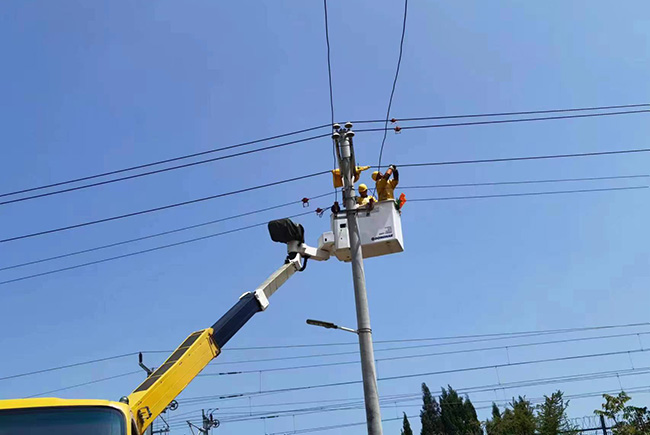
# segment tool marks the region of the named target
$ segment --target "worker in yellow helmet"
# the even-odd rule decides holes
[[[358,206],[363,206],[370,205],[370,208],[375,201],[376,203],[376,199],[373,195],[368,195],[368,187],[364,184],[360,184],[358,188],[359,196],[356,197],[356,202]]]
[[[343,187],[343,182],[341,174],[339,169],[335,169],[331,171],[333,175],[333,183],[335,188]],[[361,172],[366,170],[370,168],[370,166],[356,166],[353,177],[353,182],[355,183],[359,180]]]
[[[399,174],[395,165],[390,165],[385,174],[383,174],[379,171],[372,172],[372,178],[376,183],[376,191],[379,201],[394,200],[394,190],[399,182]],[[393,178],[391,180],[390,178],[392,174]]]

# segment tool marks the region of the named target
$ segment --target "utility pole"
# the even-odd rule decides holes
[[[357,330],[359,342],[367,425],[369,435],[382,435],[381,415],[377,385],[373,344],[365,280],[365,276],[356,208],[353,177],[356,166],[354,155],[352,123],[348,122],[343,129],[337,124],[332,125],[334,130],[332,137],[335,143],[341,175],[344,183],[343,195],[350,245],[351,260],[357,319]]]
[[[220,423],[219,420],[215,419],[211,413],[207,417],[205,411],[206,410],[202,410],[202,427],[198,427],[191,422],[187,421],[190,430],[194,435],[194,428],[196,428],[200,435],[209,435],[211,429],[219,427]]]

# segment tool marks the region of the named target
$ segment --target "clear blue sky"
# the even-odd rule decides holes
[[[4,1],[0,25],[1,192],[69,179],[326,123],[330,118],[322,1],[152,2]],[[407,204],[403,216],[406,253],[366,261],[373,329],[377,340],[574,327],[647,321],[649,303],[648,190]],[[650,3],[643,1],[454,2],[411,0],[403,61],[392,112],[396,118],[641,103],[649,101]],[[210,325],[245,291],[252,290],[284,260],[283,246],[271,243],[263,226],[253,230],[0,287],[0,376],[135,351],[173,348],[190,332]],[[305,144],[38,200],[1,206],[0,234],[3,238],[149,208],[330,168],[331,143],[327,138]],[[411,131],[388,137],[383,162],[403,163],[584,152],[647,147],[650,127],[647,114],[614,117]],[[402,1],[329,1],[336,120],[383,118],[395,69],[402,18]],[[0,267],[202,222],[331,190],[328,176],[268,189],[105,224],[0,245]],[[307,316],[353,325],[355,321],[349,265],[315,262],[278,292],[268,311],[254,319],[229,345],[244,346],[349,341],[348,335],[305,326]],[[402,170],[402,185],[646,174],[648,155],[640,155]],[[102,364],[1,382],[0,398],[21,397],[138,369],[135,356]],[[256,223],[303,211],[298,206],[109,250],[0,273],[4,280]],[[503,350],[378,363],[379,377],[507,362]],[[500,382],[630,368],[630,358],[623,356],[499,369]],[[263,374],[263,390],[361,379],[357,365]],[[239,406],[362,397],[361,385],[183,406],[177,413],[218,406]],[[496,383],[494,370],[380,382],[381,396],[416,393],[424,380],[434,389],[447,384],[460,388]],[[630,349],[640,345],[635,337],[510,350],[511,361]],[[640,185],[643,179],[558,185],[485,187],[407,192],[411,198]],[[476,403],[522,394],[534,398],[560,387],[570,395],[619,387],[616,378],[595,381],[471,394]],[[258,374],[198,379],[182,397],[254,391],[261,387]],[[120,398],[138,385],[140,374],[56,393],[62,397]],[[362,409],[296,416],[297,429],[364,420]],[[261,433],[293,430],[291,417],[222,425],[222,433]],[[355,349],[355,346],[301,350],[225,351],[220,362]],[[365,133],[357,136],[357,156],[362,163],[376,164],[381,135]],[[304,363],[300,360],[209,367],[207,371],[269,368]],[[312,244],[328,226],[328,219],[309,216],[301,220]],[[384,407],[384,418],[418,413],[418,401]],[[599,398],[573,400],[571,415],[589,415],[600,403]],[[650,385],[649,375],[620,378],[625,388]],[[631,355],[635,367],[650,365],[647,354]],[[366,428],[359,426],[330,433],[362,434]],[[385,423],[386,434],[398,433],[400,422]],[[160,364],[163,354],[146,356],[150,365]],[[638,403],[647,403],[648,395],[636,395]],[[311,206],[328,206],[327,198]]]

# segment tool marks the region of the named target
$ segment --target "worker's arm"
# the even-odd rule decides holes
[[[392,172],[394,180],[397,182],[399,182],[399,172],[396,166],[394,165],[390,165],[390,169],[388,169]],[[396,182],[395,184],[397,184]]]

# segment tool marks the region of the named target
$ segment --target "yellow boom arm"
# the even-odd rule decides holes
[[[169,358],[129,395],[126,401],[135,417],[139,432],[142,433],[166,407],[220,352],[223,346],[255,313],[265,310],[269,303],[267,299],[301,267],[301,255],[296,255],[275,272],[256,290],[242,295],[237,303],[210,328],[192,333],[172,354]]]

